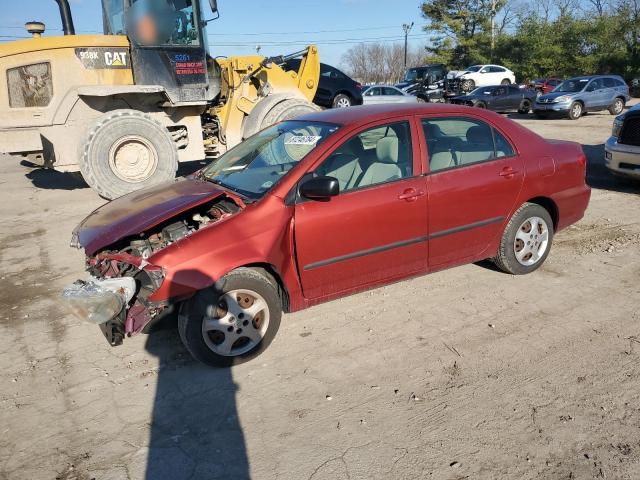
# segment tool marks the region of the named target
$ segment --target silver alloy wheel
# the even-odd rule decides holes
[[[580,117],[582,113],[582,107],[580,103],[575,103],[571,108],[573,117],[576,118]]]
[[[519,228],[514,241],[514,250],[516,258],[520,264],[527,266],[531,266],[535,264],[544,256],[549,244],[549,229],[545,220],[539,217],[530,217],[523,222]]]
[[[215,353],[222,356],[230,357],[243,355],[251,350],[261,342],[267,330],[269,323],[269,308],[265,299],[255,291],[240,289],[229,292],[221,296],[217,305],[208,305],[202,324],[202,334],[206,345]]]
[[[623,111],[624,107],[624,104],[621,99],[618,98],[614,103],[614,114],[619,114]]]
[[[346,108],[351,106],[351,103],[348,98],[344,97],[342,98],[340,98],[336,104],[336,107],[339,108]]]
[[[156,149],[147,139],[137,135],[130,135],[121,138],[112,145],[109,151],[109,165],[113,173],[120,179],[129,183],[139,183],[144,181],[151,177],[156,171],[158,164],[158,155]]]

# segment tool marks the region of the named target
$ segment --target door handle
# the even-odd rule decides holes
[[[421,190],[417,190],[413,188],[409,188],[402,193],[398,197],[399,200],[405,200],[409,202],[415,201],[418,197],[425,195],[425,192]]]
[[[512,167],[505,167],[498,175],[507,179],[511,179],[518,171],[513,169]]]

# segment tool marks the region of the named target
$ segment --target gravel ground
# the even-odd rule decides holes
[[[616,181],[603,167],[603,144],[610,132],[612,116],[592,113],[579,120],[539,120],[515,114],[511,117],[545,136],[581,142],[589,157],[589,182],[595,188],[585,220],[559,234],[547,263],[532,276],[514,277],[497,272],[487,264],[465,266],[399,283],[286,316],[276,340],[264,355],[252,362],[229,370],[209,370],[195,363],[181,346],[174,324],[151,335],[128,339],[122,347],[110,349],[96,328],[65,315],[56,301],[61,289],[83,270],[83,256],[68,246],[72,228],[102,200],[72,176],[27,168],[15,158],[0,157],[0,218],[4,227],[0,232],[0,335],[4,340],[0,353],[0,479],[284,479],[639,479],[640,470],[640,185]]]

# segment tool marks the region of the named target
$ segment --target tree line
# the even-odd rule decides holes
[[[537,0],[531,3],[520,0],[425,0],[420,6],[425,23],[424,30],[431,35],[429,45],[409,55],[409,67],[425,63],[444,63],[451,69],[461,69],[476,63],[498,63],[514,71],[520,83],[537,77],[552,76],[566,77],[585,74],[617,73],[629,80],[640,76],[640,0]],[[400,77],[404,67],[403,45],[363,44],[354,47],[345,53],[342,62],[351,74],[364,81],[390,81]]]

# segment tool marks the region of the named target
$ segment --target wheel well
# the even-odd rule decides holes
[[[620,96],[616,96],[614,100],[616,99],[620,99],[624,102],[622,103],[626,103],[626,99],[622,96],[618,95]]]
[[[335,99],[338,95],[342,94],[348,96],[349,98],[353,98],[353,97],[349,91],[343,90],[341,90],[336,92],[333,98]]]
[[[533,203],[539,205],[547,210],[551,217],[554,225],[554,230],[556,230],[558,225],[559,218],[559,214],[557,206],[553,200],[547,197],[536,197],[529,200],[528,199],[528,203]]]
[[[283,311],[288,312],[290,307],[289,295],[285,284],[276,268],[273,265],[265,263],[257,263],[242,266],[242,268],[249,268],[261,273],[271,280],[277,288],[278,294],[281,300],[282,307]]]

